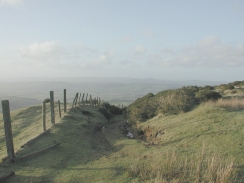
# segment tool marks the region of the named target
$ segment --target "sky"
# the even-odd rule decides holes
[[[244,0],[238,0],[107,0],[0,0],[0,78],[42,77],[118,77],[151,78],[167,80],[193,80],[216,81],[229,81],[244,80]]]

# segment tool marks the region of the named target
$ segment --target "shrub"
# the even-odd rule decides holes
[[[159,93],[155,95],[151,93],[148,94],[143,97],[138,99],[132,104],[127,108],[126,113],[127,113],[129,118],[133,121],[144,121],[153,117],[159,114],[160,113],[172,115],[173,114],[177,114],[181,112],[186,112],[190,110],[193,106],[197,104],[197,100],[194,94],[198,91],[198,87],[194,86],[189,86],[191,87],[184,87],[180,89],[174,90],[167,90],[160,92]]]
[[[114,105],[110,105],[108,102],[104,102],[100,105],[103,107],[107,110],[111,111],[109,112],[115,115],[121,115],[123,112],[123,110],[118,107]]]
[[[231,92],[231,94],[235,94],[239,91],[235,90],[231,90],[230,94]]]
[[[110,120],[113,115],[110,113],[110,111],[103,107],[99,107],[99,110],[98,111],[102,114],[103,114],[106,119]]]
[[[123,112],[123,110],[118,107],[117,107],[114,105],[110,105],[109,109],[112,114],[117,115],[121,115]]]
[[[154,98],[154,94],[150,93],[141,98],[139,98],[133,103],[129,106],[127,107],[126,112],[130,119],[134,120],[134,121],[138,120],[140,121],[144,121],[151,118],[155,116],[156,114],[157,107],[156,104],[153,99]]]
[[[238,86],[242,85],[242,81],[236,81],[232,83],[234,86]]]
[[[207,85],[201,88],[203,90],[212,90],[216,89],[212,86]]]
[[[230,84],[223,84],[219,86],[222,90],[230,90],[234,89],[234,86],[233,85],[229,83]]]
[[[197,104],[197,99],[196,101],[194,90],[191,89],[193,88],[187,88],[183,87],[182,89],[172,90],[159,97],[159,104],[160,102],[159,108],[159,112],[165,114],[177,114],[181,112],[186,112],[190,110],[193,106]]]
[[[198,92],[196,96],[200,103],[205,102],[209,100],[216,101],[220,98],[222,97],[219,93],[214,91],[208,90],[202,90]]]
[[[100,105],[106,108],[107,109],[108,109],[110,108],[110,104],[108,102],[104,102]]]

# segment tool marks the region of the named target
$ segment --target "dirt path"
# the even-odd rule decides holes
[[[126,136],[129,130],[128,131],[129,126],[126,122],[126,120],[121,117],[123,116],[116,116],[112,122],[107,124],[108,125],[98,125],[94,128],[93,133],[93,137],[91,142],[92,146],[93,149],[101,151],[100,150],[110,151],[113,150],[113,146],[109,141],[108,139],[112,137],[115,139],[121,138]]]
[[[99,126],[95,127],[95,128],[93,132],[93,136],[91,141],[92,149],[94,149],[100,151],[107,151],[112,150],[113,147],[112,146],[108,140],[107,140],[106,136],[103,132],[105,127],[104,126],[100,127],[102,126]]]

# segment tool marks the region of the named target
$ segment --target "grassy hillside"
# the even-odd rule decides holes
[[[33,182],[37,183],[44,182],[129,182],[162,182],[166,183],[211,182],[244,182],[244,160],[243,156],[244,144],[244,112],[242,108],[231,110],[218,102],[213,103],[209,102],[201,103],[195,100],[196,95],[201,89],[196,91],[191,88],[189,93],[181,90],[161,92],[159,96],[179,96],[179,92],[195,102],[185,112],[178,110],[180,108],[170,108],[177,113],[162,113],[163,108],[157,109],[148,120],[136,120],[133,127],[125,121],[122,115],[115,116],[111,123],[102,115],[100,107],[88,106],[78,106],[70,110],[60,119],[56,116],[57,125],[51,127],[51,132],[24,148],[19,147],[42,132],[41,111],[41,106],[35,106],[11,112],[13,125],[14,141],[17,157],[21,157],[32,152],[40,150],[56,143],[61,143],[58,147],[50,151],[24,161],[13,163],[1,162],[0,171],[9,170],[15,171],[16,175],[8,179],[6,183],[21,182]],[[6,153],[2,127],[1,126],[0,153],[3,158]],[[155,100],[157,95],[149,94],[144,98],[137,100],[142,104],[146,101]],[[134,135],[135,139],[129,139],[126,135],[129,131]],[[241,93],[242,86],[233,88]],[[214,87],[209,90],[217,91],[218,87]],[[145,111],[146,104],[140,108]],[[134,102],[133,106],[140,106]],[[225,89],[221,94],[226,93]]]
[[[6,163],[1,163],[0,170],[10,170],[15,171],[16,175],[10,178],[5,182],[99,182],[178,182],[194,182],[197,178],[197,173],[192,170],[197,164],[192,165],[188,162],[189,179],[182,180],[183,175],[179,176],[179,170],[175,167],[183,167],[182,162],[199,160],[199,154],[203,153],[204,161],[208,162],[214,161],[227,174],[229,169],[233,169],[241,171],[244,163],[243,155],[244,126],[243,121],[244,115],[243,111],[233,112],[229,112],[224,109],[212,107],[207,105],[201,105],[190,112],[177,115],[167,116],[157,116],[145,123],[140,123],[136,132],[130,129],[133,134],[138,134],[135,139],[128,139],[121,129],[126,124],[122,116],[117,116],[112,123],[108,123],[107,119],[99,112],[97,107],[89,106],[82,106],[71,109],[55,126],[51,127],[51,132],[31,145],[18,150],[17,158],[35,151],[40,150],[57,142],[61,143],[59,147],[49,152],[27,160],[22,162],[17,162],[13,164]],[[15,138],[15,146],[18,147],[35,136],[37,126],[38,116],[32,126],[31,124],[29,130],[23,131],[25,140],[21,140],[19,130],[16,124],[15,133],[19,136],[20,142]],[[38,106],[18,111],[13,115],[12,120],[20,124],[23,112],[38,111]],[[210,170],[203,166],[200,166],[201,170],[209,170],[203,172],[208,175],[201,175],[199,181],[210,182],[211,177],[206,173]],[[1,154],[5,153],[4,143],[2,139],[1,144]],[[240,180],[244,180],[244,178],[235,176]],[[172,168],[178,172],[172,172]],[[170,163],[172,167],[165,167],[169,165]],[[163,174],[167,170],[167,175]]]
[[[143,97],[139,98],[133,103],[129,105],[126,111],[128,116],[133,122],[140,121],[144,121],[150,119],[155,116],[161,114],[167,115],[171,115],[178,114],[182,112],[187,112],[191,110],[196,106],[205,102],[210,101],[208,100],[216,101],[221,98],[234,98],[232,97],[243,98],[244,96],[244,81],[237,81],[232,83],[226,84],[222,84],[218,86],[203,86],[205,87],[191,86],[184,87],[177,89],[172,89],[166,90],[159,92],[155,95],[153,93],[149,93]]]
[[[21,150],[21,146],[23,145],[30,140],[42,133],[43,128],[42,125],[42,106],[40,105],[35,105],[37,106],[33,106],[24,108],[17,110],[11,112],[11,120],[14,144],[16,152],[20,150]],[[0,113],[0,149],[1,147],[0,153],[0,157],[1,159],[6,156],[5,148],[5,137],[4,133],[3,120],[2,113]],[[46,117],[47,123],[47,128],[51,127],[50,109],[49,104],[47,104],[47,113]],[[56,103],[55,106],[55,117],[56,121],[60,121],[58,114],[58,107]],[[69,104],[67,108],[70,108]]]
[[[176,115],[167,116],[159,115],[144,123],[139,123],[137,127],[138,131],[138,138],[144,141],[146,145],[154,149],[160,149],[160,151],[152,151],[156,154],[155,157],[160,156],[161,153],[169,152],[177,154],[175,165],[184,167],[183,162],[188,158],[192,159],[197,162],[198,160],[197,156],[203,151],[206,161],[202,169],[202,177],[198,182],[211,182],[208,168],[207,167],[214,158],[218,159],[215,163],[224,165],[223,170],[233,161],[233,166],[239,175],[236,180],[238,182],[243,182],[243,167],[244,161],[243,156],[244,124],[243,120],[244,116],[244,110],[234,112],[230,112],[224,109],[217,107],[213,107],[207,104],[196,107],[194,110],[187,113],[183,113]],[[175,175],[175,178],[181,180],[178,182],[193,182],[197,180],[197,172],[193,171],[186,176],[190,179],[182,178],[183,175]],[[160,161],[161,158],[157,159],[152,158],[152,161]],[[194,165],[195,169],[197,169],[198,165]],[[232,180],[226,182],[236,182]],[[163,177],[167,177],[167,175],[162,175]],[[161,168],[164,166],[162,162]]]
[[[43,102],[40,100],[35,99],[31,98],[19,97],[12,96],[0,95],[0,101],[5,100],[9,100],[10,102],[10,109],[11,111],[19,109],[26,107],[37,105],[41,104]],[[0,107],[0,111],[2,110]]]

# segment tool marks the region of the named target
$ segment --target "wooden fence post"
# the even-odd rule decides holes
[[[42,112],[43,126],[43,132],[47,131],[46,130],[46,102],[44,99],[42,106]]]
[[[80,92],[79,96],[78,105],[80,102],[81,94]]]
[[[46,130],[46,103],[50,102],[50,99],[46,98],[48,99],[43,100],[42,111],[43,126],[43,132],[47,131]]]
[[[77,92],[73,101],[72,107],[72,109],[74,105],[76,105],[78,97],[79,92],[78,94]]]
[[[52,91],[50,91],[50,100],[51,114],[51,122],[54,126],[55,124],[55,118],[54,103],[54,92]]]
[[[9,102],[8,100],[4,100],[3,102],[2,100],[2,109],[4,124],[5,132],[6,144],[8,157],[10,161],[14,162],[15,157],[14,152],[14,146],[13,142],[12,131],[10,115],[10,111]]]
[[[61,119],[61,112],[60,101],[58,99],[59,111],[59,115]]]
[[[84,97],[85,93],[83,93],[82,100],[82,102],[80,103],[84,104]]]
[[[79,95],[79,93],[76,94],[75,104],[76,106],[78,101]]]
[[[91,106],[92,104],[92,96],[90,94],[90,97],[89,102]]]
[[[66,98],[66,89],[64,89],[64,113],[66,113],[67,109],[67,104],[66,101],[67,103]]]
[[[88,94],[87,92],[86,101],[86,105],[88,102],[87,97],[88,99]]]

